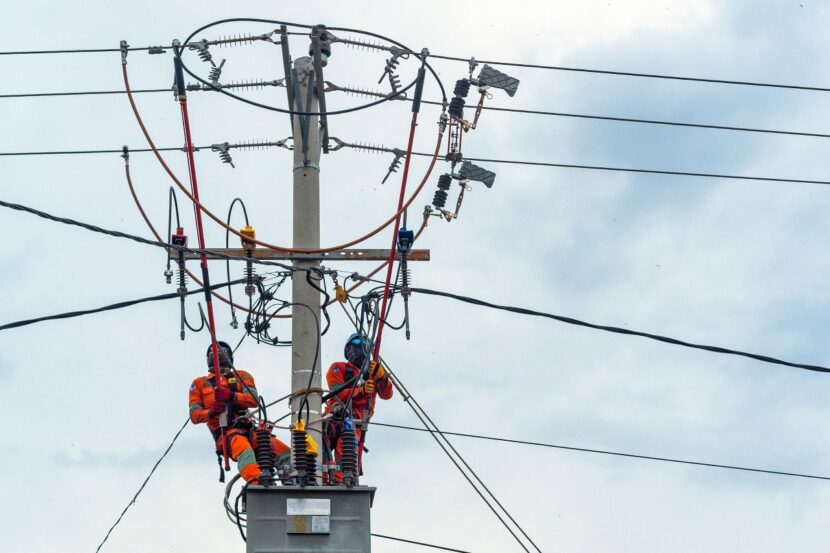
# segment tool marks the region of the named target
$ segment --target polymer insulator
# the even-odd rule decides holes
[[[308,454],[306,441],[307,435],[305,430],[295,430],[292,430],[292,450],[294,457],[294,465],[297,475],[298,484],[301,486],[312,485],[316,485],[316,462],[314,457]]]
[[[352,487],[356,485],[357,481],[356,477],[357,473],[357,442],[354,428],[346,428],[342,433],[340,438],[341,442],[342,452],[340,462],[343,475],[343,483],[348,487]]]
[[[335,42],[342,43],[349,47],[358,49],[369,50],[376,50],[389,51],[389,47],[385,46],[378,42],[370,42],[356,39],[352,37],[348,37],[346,38],[337,38]]]
[[[469,79],[461,79],[456,82],[454,89],[454,96],[464,98],[466,98],[469,92],[470,87],[470,83]]]
[[[436,209],[440,210],[445,207],[448,195],[446,191],[438,189],[435,193],[433,199],[433,205]]]
[[[260,468],[261,472],[259,480],[259,484],[263,486],[270,486],[274,485],[275,458],[274,452],[271,446],[271,434],[266,428],[258,428],[255,432],[257,443],[255,450],[256,461]]]
[[[438,188],[442,190],[449,190],[452,182],[452,177],[448,174],[444,174],[439,177],[438,184]]]
[[[256,41],[263,40],[263,35],[230,35],[221,37],[212,43],[221,47],[232,46],[237,46],[251,44]]]
[[[459,97],[455,97],[451,99],[448,110],[449,114],[458,119],[463,119],[463,109],[465,105],[465,100]]]

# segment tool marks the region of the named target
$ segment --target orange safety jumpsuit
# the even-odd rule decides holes
[[[246,419],[236,418],[247,409],[256,407],[258,398],[253,377],[245,371],[235,371],[243,384],[235,383],[235,375],[222,374],[219,386],[228,387],[235,392],[232,405],[229,405],[229,426],[226,430],[226,441],[230,448],[229,455],[237,464],[239,473],[246,482],[256,481],[260,475],[260,469],[256,461],[254,450],[257,444],[256,437]],[[194,424],[206,423],[216,442],[217,453],[223,453],[225,444],[221,438],[219,418],[210,416],[209,409],[215,402],[215,375],[211,371],[210,375],[197,377],[190,386],[189,397],[190,420]],[[290,460],[290,447],[271,435],[271,447],[275,455],[277,468]],[[228,375],[231,379],[231,383],[228,382]]]
[[[358,422],[364,420],[367,403],[371,401],[369,414],[370,418],[374,413],[377,397],[388,401],[393,395],[393,386],[387,374],[380,378],[374,379],[375,385],[375,392],[368,395],[363,392],[362,386],[354,386],[354,382],[350,382],[355,375],[359,374],[360,368],[347,361],[332,363],[327,372],[326,377],[328,388],[336,394],[328,401],[326,412],[337,411],[334,407],[338,405],[345,405],[352,394],[351,408],[353,421]],[[330,451],[334,444],[335,458],[339,465],[342,454],[342,442],[341,438],[345,425],[342,416],[329,419],[324,436],[324,440]],[[357,450],[358,460],[358,473],[362,475],[362,446]],[[361,427],[355,426],[355,435],[359,444],[362,431]],[[338,482],[342,481],[342,472],[338,472],[334,475]]]

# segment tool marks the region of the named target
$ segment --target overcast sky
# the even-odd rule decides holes
[[[813,364],[830,364],[824,333],[828,325],[830,198],[826,186],[601,172],[481,163],[498,174],[492,190],[473,183],[457,221],[432,220],[417,246],[431,249],[432,261],[414,266],[414,285]],[[411,304],[412,341],[387,333],[383,355],[441,428],[531,441],[830,476],[828,375],[692,350],[416,295]],[[233,2],[63,2],[35,0],[3,6],[0,51],[116,47],[122,38],[134,46],[166,45],[211,21],[231,17],[255,17],[370,30],[437,54],[553,65],[821,86],[830,85],[825,53],[830,7],[813,1],[627,1],[332,3]],[[187,416],[186,394],[192,378],[204,373],[205,333],[178,338],[178,304],[174,301],[0,332],[0,378],[6,422],[0,443],[6,468],[0,475],[0,548],[9,552],[93,551]],[[830,482],[452,438],[453,442],[544,552],[827,551]],[[825,139],[758,134],[485,112],[477,129],[463,138],[466,156],[824,180],[830,176]],[[174,291],[163,282],[164,258],[159,250],[4,210],[0,217],[1,323]],[[514,99],[494,90],[491,106],[825,133],[830,125],[827,93],[505,68],[522,82]],[[372,531],[477,552],[520,550],[427,434],[373,426],[367,442],[365,483],[377,486]],[[188,427],[103,551],[243,551],[245,546],[223,512],[212,442],[204,428]],[[0,198],[111,228],[151,237],[129,196],[120,156],[0,157]],[[124,94],[0,100],[0,152],[146,147]],[[291,152],[276,149],[233,152],[236,170],[208,151],[196,154],[203,201],[224,215],[232,198],[242,196],[260,238],[291,244]],[[391,158],[343,149],[321,160],[322,242],[330,245],[355,237],[386,219],[397,199],[400,173],[380,184]],[[47,56],[1,56],[2,93],[122,89],[119,53]],[[279,139],[289,135],[288,118],[210,93],[193,93],[189,101],[196,144]],[[404,148],[409,106],[396,102],[329,120],[332,136]],[[289,393],[290,352],[246,341],[236,355],[237,366],[252,371],[266,400]],[[280,78],[282,70],[277,46],[217,49],[228,80]],[[338,84],[379,88],[383,55],[336,46],[325,77]],[[166,228],[168,179],[150,154],[135,153],[130,162],[138,191],[155,225]],[[136,95],[144,119],[159,146],[182,146],[179,110],[170,93]],[[128,66],[134,88],[164,88],[171,84],[172,57],[133,51]],[[322,340],[323,367],[340,357],[350,323],[334,308],[331,331]],[[408,407],[398,396],[378,406],[376,421],[418,426]],[[434,142],[438,109],[424,105],[415,148],[426,152]],[[465,63],[433,61],[446,88],[465,75]],[[196,37],[268,32],[273,25],[227,25]],[[218,304],[219,338],[237,342],[227,308]],[[439,165],[411,214],[417,220],[445,166]],[[417,547],[374,539],[374,552],[417,551]],[[283,88],[248,95],[283,107]],[[329,109],[353,106],[362,98],[330,94]],[[208,224],[208,245],[224,245],[224,231]],[[183,180],[186,175],[182,153],[165,155]],[[402,81],[410,81],[417,67],[412,60],[401,65]],[[294,58],[305,54],[306,39],[292,36]],[[427,163],[417,158],[410,186],[420,180]],[[191,211],[182,201],[185,227],[195,237]],[[224,279],[224,266],[211,264],[214,282]],[[384,232],[365,246],[389,247]],[[190,53],[188,62],[204,75],[207,68]],[[439,99],[435,83],[427,83],[425,97]],[[198,315],[195,296],[187,302],[191,320]],[[366,272],[370,264],[337,267]]]

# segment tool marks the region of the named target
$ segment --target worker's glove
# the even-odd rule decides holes
[[[217,402],[229,403],[233,401],[235,393],[226,387],[222,386],[217,388],[215,392],[215,397]]]
[[[374,374],[375,378],[379,379],[383,378],[388,375],[382,364],[378,364],[373,361],[370,365],[370,374]]]
[[[375,385],[374,381],[370,380],[367,380],[364,384],[362,388],[363,393],[366,395],[370,395],[374,393],[375,393]]]
[[[306,446],[307,454],[314,457],[318,457],[318,447],[316,442],[309,433],[306,433]]]
[[[340,402],[335,402],[330,404],[329,411],[334,417],[342,418],[345,410],[345,405]]]
[[[226,403],[221,401],[216,401],[209,407],[208,412],[209,416],[213,417],[217,417],[226,410]]]

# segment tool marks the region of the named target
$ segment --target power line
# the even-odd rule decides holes
[[[170,443],[159,459],[155,463],[150,472],[141,485],[138,490],[119,516],[96,549],[96,553],[99,552],[108,539],[112,532],[121,521],[129,508],[134,504],[139,496],[162,461],[170,451],[180,435],[190,421],[189,416],[182,426],[174,436]]]
[[[117,52],[121,52],[121,48],[98,48],[96,49],[64,49],[42,50],[18,51],[0,51],[0,56],[23,55],[39,55],[62,54],[98,53]],[[132,51],[140,51],[154,49],[160,47],[128,47],[127,50]]]
[[[714,84],[721,84],[796,90],[826,92],[830,92],[830,88],[822,87],[772,83],[752,81],[681,76],[663,74],[630,72],[587,68],[523,63],[504,61],[475,60],[480,64],[486,64],[535,69],[597,74],[655,79],[673,80]],[[471,58],[463,58],[459,57],[430,54],[434,58],[469,63]]]
[[[596,324],[565,316],[552,314],[519,307],[501,305],[478,299],[453,293],[429,289],[411,287],[411,292],[447,298],[475,305],[526,315],[551,319],[568,324],[614,333],[642,337],[670,344],[717,353],[741,356],[767,363],[774,364],[824,373],[830,373],[830,368],[824,366],[792,362],[768,356],[715,346],[697,344],[661,335],[612,326]]]
[[[758,87],[807,91],[830,92],[830,88],[824,87],[753,81],[683,76],[653,73],[620,71],[570,66],[562,66],[490,60],[475,60],[480,64],[487,64],[511,67],[604,75],[680,81]],[[121,48],[100,48],[98,49],[65,49],[0,52],[0,55],[27,55],[99,53],[121,52]],[[472,58],[435,54],[429,54],[431,58],[462,62],[469,64]],[[156,50],[158,46],[128,47],[129,51]],[[408,53],[420,54],[412,51]]]
[[[423,542],[400,538],[380,534],[372,533],[370,535],[374,537],[408,543],[425,547],[447,551],[459,553],[472,553],[465,550],[456,549]]]
[[[97,91],[73,91],[53,92],[31,93],[0,94],[0,98],[18,98],[41,97],[81,96],[94,95],[104,95],[125,94],[125,90],[99,90]],[[132,93],[158,93],[162,92],[173,93],[173,88],[163,88],[159,89],[147,89],[133,90]]]
[[[824,476],[790,472],[762,469],[740,466],[684,460],[627,453],[546,443],[496,437],[476,434],[453,432],[442,430],[441,433],[448,435],[494,441],[533,446],[566,450],[648,460],[725,469],[784,476],[830,481],[830,476]],[[384,427],[402,429],[421,432],[433,432],[427,429],[394,424],[383,423],[373,421],[372,424]]]
[[[508,108],[489,106],[482,106],[482,110],[530,115],[548,116],[592,120],[690,128],[768,134],[817,138],[830,138],[830,134],[809,132],[770,129],[712,124],[692,123],[664,120],[622,117],[591,114],[583,114],[530,109]],[[80,91],[0,94],[0,99],[7,98],[50,97],[124,94],[125,90],[104,90],[100,91]],[[171,92],[172,88],[163,88],[161,89],[152,89],[134,90],[133,93],[150,93]],[[442,102],[425,100],[421,103],[437,106],[443,106]],[[405,98],[411,102],[412,98]]]
[[[130,307],[138,304],[171,299],[180,298],[181,294],[177,292],[170,293],[153,296],[132,300],[124,301],[109,305],[91,309],[74,311],[51,315],[8,323],[0,326],[0,331],[26,326],[46,321],[72,318]],[[209,286],[211,291],[228,286],[245,282],[245,278]],[[186,291],[184,295],[191,295],[204,292],[204,287]]]
[[[5,207],[14,210],[32,214],[51,221],[82,228],[94,232],[118,238],[124,238],[142,244],[154,246],[185,253],[198,254],[209,254],[221,259],[249,262],[264,265],[276,266],[287,271],[306,271],[306,269],[298,269],[280,262],[227,254],[208,249],[204,249],[184,247],[148,239],[119,231],[111,230],[73,219],[57,216],[26,206],[0,200],[0,207]]]
[[[529,553],[529,549],[506,519],[504,515],[512,522],[515,527],[537,551],[542,553],[535,543],[478,476],[452,444],[440,430],[398,377],[394,374],[389,366],[381,357],[379,361],[385,365],[392,379],[392,383],[424,427],[435,431],[430,434],[437,444],[477,494],[524,551]],[[362,322],[358,323],[357,317],[353,318],[344,305],[340,303],[341,308],[350,322],[359,333],[363,333]],[[497,510],[494,504],[498,506],[501,511]]]
[[[809,184],[830,185],[830,181],[773,177],[694,172],[652,169],[557,163],[550,162],[466,157],[467,161],[561,168],[592,170],[611,172],[622,172],[671,176],[680,176],[734,180],[742,180],[799,184]],[[104,154],[122,153],[123,149],[96,149],[92,150],[27,151],[9,152],[0,152],[1,156],[73,155]],[[182,151],[182,148],[168,147],[157,149],[160,151]],[[426,157],[431,157],[434,155],[424,152],[413,152],[412,155]],[[153,151],[146,148],[140,148],[129,151],[142,153]],[[209,146],[194,147],[194,151],[210,150]]]
[[[676,121],[621,117],[590,114],[584,114],[513,108],[506,108],[490,106],[483,106],[482,110],[533,115],[549,116],[606,121],[669,126],[715,130],[771,134],[820,138],[830,138],[830,134],[758,128],[708,124],[680,122]],[[442,105],[438,102],[423,101],[423,103],[435,105]]]
[[[612,172],[622,172],[648,174],[724,179],[803,184],[811,184],[830,185],[830,181],[785,178],[711,173],[664,170],[636,168],[557,163],[549,162],[484,158],[473,158],[465,157],[464,160],[491,163],[495,163],[562,168],[593,170]],[[413,152],[413,155],[424,156],[429,155],[421,152]]]

